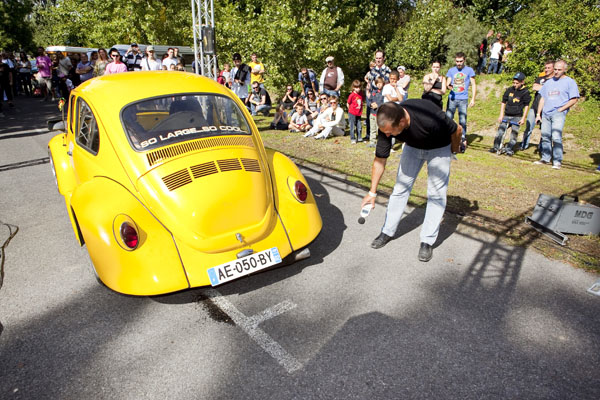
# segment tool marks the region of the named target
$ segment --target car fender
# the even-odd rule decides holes
[[[55,136],[49,141],[48,148],[49,158],[52,170],[55,178],[59,193],[64,196],[66,196],[72,192],[76,184],[76,180],[72,163],[71,158],[68,152],[66,141],[66,136],[64,133]]]
[[[70,203],[96,272],[100,280],[108,287],[120,293],[135,295],[151,295],[176,291],[188,288],[189,284],[172,234],[164,227],[134,195],[118,182],[106,177],[95,177],[74,189]],[[120,238],[119,229],[121,223],[126,220],[132,222],[138,232],[139,242],[135,249],[128,249]]]
[[[314,240],[321,230],[322,226],[322,220],[312,192],[306,180],[294,162],[284,155],[276,151],[270,149],[266,149],[267,158],[272,178],[275,206],[287,233],[291,244],[294,251],[299,249],[305,246]],[[297,179],[306,185],[308,192],[307,200],[303,203],[296,198],[293,185]]]

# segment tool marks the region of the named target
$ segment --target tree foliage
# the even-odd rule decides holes
[[[538,2],[529,9],[521,13],[515,18],[514,29],[511,34],[514,41],[515,52],[509,60],[509,66],[514,70],[521,70],[528,75],[536,75],[540,72],[544,59],[563,59],[570,64],[568,75],[574,78],[583,94],[600,94],[599,84],[600,80],[600,7],[595,1],[583,0],[549,0],[545,2]]]
[[[16,50],[25,49],[32,49],[33,29],[27,17],[32,11],[33,4],[31,0],[25,0],[21,1],[0,1],[0,48]]]
[[[415,72],[427,70],[433,58],[450,64],[456,51],[466,52],[468,63],[474,66],[476,61],[476,48],[487,29],[492,28],[508,36],[514,51],[508,64],[512,71],[521,70],[531,76],[540,72],[544,58],[565,58],[572,66],[569,74],[575,77],[583,93],[599,94],[600,66],[600,7],[597,0],[552,0],[537,2],[530,0],[320,0],[277,1],[273,0],[224,0],[215,2],[216,37],[219,63],[230,61],[232,52],[240,52],[247,61],[251,52],[256,52],[267,67],[267,87],[278,89],[295,80],[299,69],[306,66],[320,73],[326,56],[333,55],[347,77],[346,82],[362,77],[376,48],[386,48],[389,65],[403,64]],[[191,5],[189,0],[2,0],[0,4],[0,46],[9,49],[32,48],[36,45],[69,45],[96,47],[135,42],[153,44],[192,45]]]

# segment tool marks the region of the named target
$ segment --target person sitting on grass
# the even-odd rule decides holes
[[[284,106],[285,108],[289,110],[293,109],[299,97],[299,93],[297,91],[293,90],[293,86],[291,85],[287,85],[285,94],[281,100],[281,102]]]
[[[290,132],[304,132],[311,128],[311,126],[308,121],[308,117],[304,111],[304,106],[301,104],[296,104],[296,112],[291,116],[291,120],[289,124]]]
[[[274,118],[270,125],[270,129],[281,130],[287,130],[289,126],[287,113],[283,104],[280,104],[275,113]]]
[[[344,136],[345,123],[344,112],[338,105],[338,97],[334,96],[329,96],[329,102],[330,106],[319,116],[319,121],[303,136],[307,137],[314,136],[315,139],[326,139],[331,133],[335,136]]]
[[[251,109],[251,114],[255,117],[258,113],[262,113],[264,116],[268,116],[269,112],[271,108],[271,100],[269,95],[265,89],[261,87],[259,83],[256,81],[252,83],[252,93],[249,98]]]

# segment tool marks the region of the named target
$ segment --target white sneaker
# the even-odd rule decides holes
[[[561,163],[554,163],[552,167],[553,169],[557,169],[557,170],[561,169]]]
[[[356,140],[352,140],[351,143],[352,144],[356,144],[357,143]]]
[[[309,132],[306,133],[302,136],[306,137],[309,137],[314,136],[314,133],[313,133],[309,131]]]

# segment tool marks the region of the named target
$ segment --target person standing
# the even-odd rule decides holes
[[[352,84],[352,91],[347,100],[348,116],[350,127],[350,134],[351,144],[362,143],[362,128],[361,119],[364,100],[364,95],[362,92],[361,84],[359,80],[354,80]]]
[[[554,76],[554,61],[548,61],[545,62],[544,73],[536,79],[532,87],[532,89],[536,92],[534,98],[533,102],[527,114],[526,127],[521,144],[521,150],[526,150],[529,146],[531,134],[535,126],[537,110],[541,96],[539,92],[546,81]]]
[[[104,75],[114,74],[116,73],[127,72],[127,67],[121,60],[121,56],[116,48],[111,48],[109,52],[112,62],[106,65]]]
[[[93,67],[91,63],[88,59],[87,53],[81,53],[80,57],[80,61],[77,65],[76,70],[76,74],[78,74],[80,78],[80,84],[92,78],[93,76]]]
[[[52,96],[52,62],[50,58],[46,55],[43,47],[38,47],[38,55],[36,58],[36,65],[38,69],[38,76],[37,80],[40,85],[42,93],[43,101],[48,101]]]
[[[125,55],[125,62],[127,66],[128,71],[141,71],[141,64],[143,56],[139,48],[137,43],[132,43],[130,47],[127,51]]]
[[[531,97],[528,89],[524,87],[525,76],[522,72],[518,72],[513,78],[513,85],[505,90],[502,100],[500,114],[498,118],[499,128],[492,147],[489,151],[493,153],[498,152],[503,152],[508,156],[513,156],[514,152],[513,148],[516,143],[520,126],[524,124],[531,100]],[[502,143],[505,132],[509,126],[511,129],[511,135],[509,143],[502,149]]]
[[[32,96],[33,92],[31,82],[31,63],[25,53],[21,51],[20,56],[18,64],[19,68],[19,76],[21,89],[28,97]]]
[[[150,45],[145,48],[146,53],[146,57],[142,60],[141,67],[141,71],[158,71],[162,70],[162,65],[161,61],[156,58],[155,53],[154,46]]]
[[[411,78],[410,77],[406,72],[405,73],[406,69],[404,66],[399,66],[397,69],[399,75],[398,82],[398,86],[402,89],[404,94],[401,100],[402,101],[404,101],[408,99],[408,92]]]
[[[552,169],[560,169],[562,164],[563,156],[562,131],[564,127],[566,116],[569,110],[577,101],[580,96],[577,84],[573,79],[565,75],[568,68],[567,62],[560,60],[554,63],[554,76],[545,82],[540,92],[541,97],[537,111],[536,122],[541,120],[541,139],[539,149],[541,156],[541,160],[535,161],[534,164],[549,164],[551,160],[553,163]]]
[[[333,56],[328,56],[326,59],[327,66],[322,72],[320,79],[320,92],[325,93],[329,96],[334,96],[338,98],[340,97],[340,90],[344,83],[344,75],[340,67],[335,66]]]
[[[104,74],[106,67],[110,62],[108,55],[105,49],[104,48],[100,48],[99,50],[98,48],[98,59],[95,63],[93,76],[96,77],[101,76]]]
[[[365,80],[367,84],[366,89],[366,97],[369,98],[371,94],[371,91],[377,91],[375,80],[379,77],[383,79],[384,85],[388,83],[391,70],[385,63],[385,52],[382,50],[376,50],[374,57],[374,65],[370,65],[369,70],[365,77]],[[374,130],[371,127],[371,119],[370,117],[365,120],[367,136],[366,134],[366,140],[371,140],[370,132]],[[371,136],[374,141],[376,136]]]
[[[431,66],[432,72],[424,76],[423,81],[424,91],[421,98],[429,100],[433,102],[441,109],[443,109],[443,105],[442,98],[446,91],[446,81],[440,73],[441,67],[441,63],[438,61],[434,61]]]
[[[432,258],[433,246],[437,238],[441,221],[445,210],[452,152],[458,152],[462,127],[460,127],[431,101],[420,99],[411,99],[399,104],[389,102],[382,105],[377,112],[377,121],[379,132],[373,165],[370,190],[362,200],[361,208],[368,204],[374,207],[378,184],[385,170],[386,163],[392,149],[392,136],[405,143],[403,149],[394,188],[388,203],[385,222],[381,232],[372,242],[371,247],[377,249],[384,247],[394,236],[401,219],[414,183],[424,163],[427,162],[428,175],[427,204],[424,221],[421,230],[420,238],[421,242],[418,257],[419,261],[426,262]]]
[[[305,67],[302,67],[298,75],[298,80],[301,86],[301,90],[304,96],[306,96],[308,91],[313,89],[314,93],[318,93],[316,75],[314,71]]]
[[[261,88],[264,89],[264,81],[265,68],[263,63],[258,60],[256,53],[251,53],[251,62],[248,63],[251,71],[251,84],[258,82]]]
[[[169,70],[171,69],[171,65],[175,66],[178,64],[178,60],[175,56],[175,52],[173,48],[168,48],[166,53],[167,57],[163,58],[162,61],[162,65],[163,69]]]
[[[493,30],[489,30],[487,34],[483,39],[479,46],[478,51],[478,62],[476,70],[477,70],[478,75],[485,71],[486,64],[487,60],[488,42],[489,38],[494,34]]]
[[[462,128],[462,142],[461,147],[466,149],[467,119],[467,108],[475,105],[476,90],[475,73],[472,68],[465,65],[465,56],[463,52],[458,52],[455,56],[455,67],[450,68],[446,75],[447,79],[446,87],[450,89],[447,103],[446,114],[449,118],[453,119],[456,111],[458,108],[459,122]],[[472,94],[471,101],[468,100],[470,87],[472,87]]]
[[[248,86],[250,83],[250,67],[242,62],[242,56],[238,53],[234,53],[232,58],[233,58],[234,67],[231,74],[232,78],[232,90],[242,101],[248,107],[247,101],[248,97]]]
[[[490,73],[494,74],[498,73],[499,69],[499,62],[502,54],[503,46],[503,41],[500,36],[497,41],[493,43],[490,52],[490,63],[487,72],[489,75]]]

